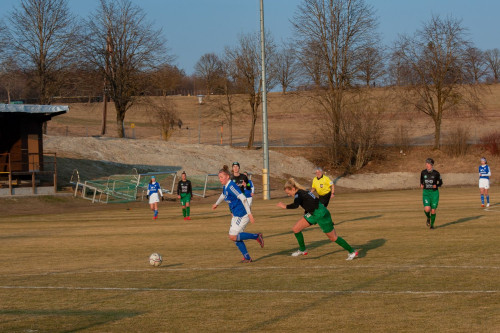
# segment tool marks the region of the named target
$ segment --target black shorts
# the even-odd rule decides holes
[[[324,195],[319,195],[319,201],[326,207],[328,206],[331,196],[331,191]]]

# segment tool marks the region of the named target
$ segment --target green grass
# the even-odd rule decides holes
[[[193,202],[192,221],[183,221],[178,203],[161,202],[159,220],[153,222],[147,203],[141,208],[104,210],[62,214],[0,217],[0,332],[19,332],[288,332],[300,331],[313,332],[497,332],[500,325],[500,258],[497,248],[500,241],[500,204],[493,204],[488,211],[480,208],[477,188],[444,188],[441,193],[435,230],[426,229],[420,190],[340,194],[329,204],[338,234],[361,251],[360,258],[350,262],[346,261],[347,252],[329,241],[318,227],[310,227],[304,233],[309,255],[297,259],[289,256],[298,247],[290,228],[300,217],[303,210],[283,210],[276,207],[277,201],[292,202],[288,197],[269,201],[255,200],[253,209],[256,223],[246,229],[250,232],[264,232],[265,248],[261,249],[255,241],[246,242],[254,263],[238,264],[241,256],[233,243],[227,239],[230,217],[225,203],[213,212],[210,203]],[[165,261],[156,269],[148,265],[148,256],[153,252],[161,253]],[[493,200],[499,196],[494,192],[490,194]]]

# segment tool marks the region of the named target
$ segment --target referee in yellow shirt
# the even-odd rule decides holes
[[[328,206],[330,199],[334,197],[334,184],[327,176],[323,174],[322,168],[318,167],[315,170],[316,177],[313,178],[311,192],[316,191],[319,197],[319,201],[326,207]]]

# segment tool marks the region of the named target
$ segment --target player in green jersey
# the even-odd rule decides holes
[[[420,186],[423,190],[423,199],[424,211],[427,218],[426,224],[430,229],[434,229],[434,224],[436,217],[436,211],[438,206],[439,200],[439,192],[438,188],[443,184],[440,173],[433,168],[434,164],[434,160],[431,158],[427,158],[425,163],[426,169],[421,172],[420,182]]]
[[[192,186],[191,181],[187,180],[186,172],[184,170],[181,175],[181,179],[178,184],[177,190],[177,194],[182,206],[182,211],[184,220],[191,220],[190,215],[190,201],[192,197]]]

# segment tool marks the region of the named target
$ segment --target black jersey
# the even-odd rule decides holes
[[[295,209],[299,207],[299,206],[303,207],[307,214],[308,213],[313,214],[314,212],[319,206],[320,201],[312,192],[300,189],[296,192],[293,203],[286,206],[287,209]]]
[[[178,184],[177,190],[177,194],[179,195],[182,193],[188,193],[192,195],[192,188],[191,181],[189,180],[184,181],[180,180]]]
[[[246,188],[246,190],[251,190],[251,186],[249,183],[248,177],[244,174],[240,174],[237,176],[232,175],[231,178],[237,185],[240,189],[243,194]]]
[[[426,169],[421,171],[420,184],[424,186],[422,187],[425,189],[431,189],[436,191],[442,184],[443,183],[439,172],[433,169],[434,170],[429,171]],[[436,184],[436,188],[432,187]]]

